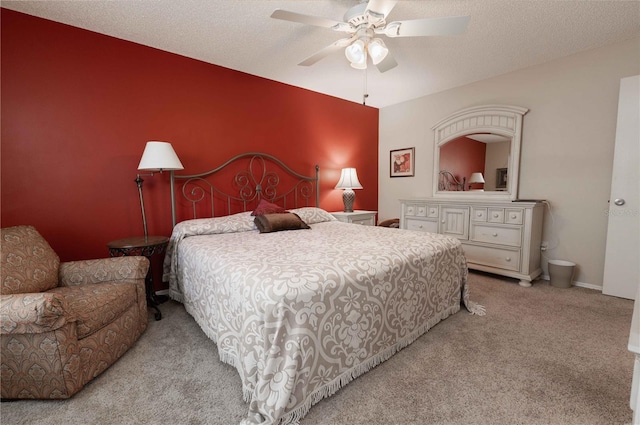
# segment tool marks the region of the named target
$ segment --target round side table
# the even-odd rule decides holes
[[[169,241],[169,237],[159,236],[149,236],[147,237],[141,236],[139,237],[132,237],[111,241],[107,245],[111,257],[124,256],[143,256],[151,261],[151,256],[155,254],[161,254],[165,252]],[[153,273],[150,265],[145,281],[146,296],[148,305],[156,310],[155,319],[159,321],[162,317],[155,294],[153,283]]]

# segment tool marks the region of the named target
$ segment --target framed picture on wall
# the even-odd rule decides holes
[[[496,171],[496,189],[506,189],[507,185],[507,173],[508,169],[506,168],[497,168]]]
[[[390,177],[409,177],[414,176],[415,148],[407,148],[390,151]]]

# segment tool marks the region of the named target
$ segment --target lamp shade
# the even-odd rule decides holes
[[[335,187],[335,189],[361,189],[363,188],[357,177],[357,173],[355,168],[343,168],[341,174],[341,176],[339,181]]]
[[[380,63],[387,55],[389,51],[382,40],[378,38],[375,38],[369,43],[367,48],[370,56],[371,56],[372,62],[376,65]]]
[[[366,51],[364,42],[362,40],[358,40],[349,45],[345,50],[345,55],[350,62],[352,67],[359,69],[365,69],[366,67],[367,52]]]
[[[480,183],[485,183],[482,173],[478,172],[473,172],[475,173],[472,173],[468,182],[469,184]]]
[[[149,141],[146,145],[137,170],[148,170],[152,171],[167,170],[180,170],[184,169],[182,164],[170,143],[158,141]]]

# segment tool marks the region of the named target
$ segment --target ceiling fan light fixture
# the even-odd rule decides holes
[[[345,52],[346,57],[354,68],[362,69],[364,68],[360,68],[363,64],[366,69],[366,62],[367,56],[364,43],[362,40],[358,39],[350,45],[346,47]]]
[[[389,51],[382,40],[378,38],[375,38],[368,44],[367,49],[371,57],[372,61],[375,65],[379,64],[388,55]]]
[[[357,63],[353,62],[351,62],[351,67],[355,68],[356,69],[361,69],[363,70],[367,68],[366,57],[365,58],[362,62]]]

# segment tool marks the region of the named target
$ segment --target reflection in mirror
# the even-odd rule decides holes
[[[497,171],[507,169],[510,155],[511,139],[502,135],[486,133],[477,133],[459,137],[448,142],[440,148],[440,164],[439,168],[440,174],[439,190],[444,191],[472,190],[503,191],[507,190],[507,182],[506,171]],[[476,183],[471,179],[472,173],[480,173],[485,183]],[[449,183],[453,180],[455,183],[464,182],[460,185]]]
[[[439,174],[438,186],[438,190],[443,191],[464,191],[466,180],[465,176],[462,179],[462,181],[460,181],[456,178],[454,174],[446,170],[441,170]]]
[[[478,199],[513,200],[517,199],[523,115],[527,113],[528,109],[510,105],[480,105],[460,110],[444,118],[433,127],[434,133],[433,197],[457,199]]]

